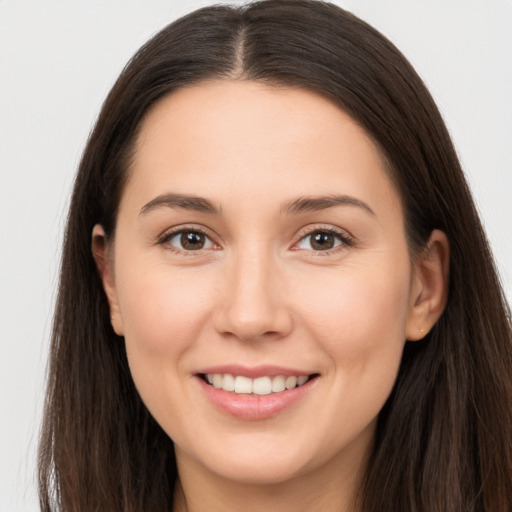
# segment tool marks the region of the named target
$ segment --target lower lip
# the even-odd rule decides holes
[[[310,391],[317,379],[315,378],[296,388],[266,395],[259,395],[239,394],[216,388],[206,383],[199,375],[197,378],[201,386],[203,391],[212,403],[220,410],[232,416],[246,420],[260,420],[272,417],[276,415],[301,399]]]

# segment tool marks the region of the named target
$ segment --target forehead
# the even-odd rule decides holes
[[[383,157],[369,136],[348,114],[320,95],[298,88],[270,86],[250,81],[227,81],[204,82],[176,91],[163,98],[151,109],[142,122],[126,194],[134,190],[147,201],[162,193],[191,193],[219,200],[241,198],[254,201],[257,196],[263,205],[269,197],[285,199],[305,195],[327,195],[335,193],[348,193],[372,200],[400,201],[387,175]]]

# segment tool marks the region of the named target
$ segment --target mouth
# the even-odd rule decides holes
[[[290,375],[262,376],[255,378],[250,378],[246,376],[227,373],[204,373],[198,375],[205,383],[214,388],[237,394],[261,396],[275,394],[301,387],[319,376],[317,373],[308,375]]]
[[[277,416],[287,410],[297,410],[295,404],[304,403],[308,396],[312,397],[321,373],[307,373],[300,370],[275,366],[244,367],[237,365],[224,365],[201,369],[195,376],[205,397],[214,405],[217,410],[243,421],[254,421],[265,420]]]

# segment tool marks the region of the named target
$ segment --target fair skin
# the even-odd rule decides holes
[[[411,258],[404,231],[404,219],[400,199],[385,170],[380,153],[365,132],[346,113],[316,94],[295,88],[273,87],[251,82],[225,80],[208,82],[177,91],[161,100],[144,119],[128,182],[121,198],[114,243],[107,243],[100,224],[93,231],[93,251],[110,305],[113,330],[124,337],[131,372],[140,395],[153,416],[174,441],[179,474],[174,511],[355,511],[355,496],[372,447],[377,416],[393,387],[405,341],[421,339],[440,317],[446,300],[448,247],[444,233],[434,231],[427,249],[418,258]],[[260,380],[263,388],[237,393],[222,378],[226,374]],[[286,377],[309,379],[294,389],[282,389]],[[270,382],[278,391],[263,390]],[[213,387],[205,374],[217,380]]]

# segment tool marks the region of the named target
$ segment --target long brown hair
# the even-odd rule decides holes
[[[152,418],[136,392],[128,367],[123,340],[115,335],[110,325],[108,305],[91,254],[91,230],[99,222],[110,238],[115,235],[116,215],[141,120],[153,104],[171,91],[210,78],[262,81],[275,86],[299,86],[325,96],[350,114],[376,142],[388,161],[389,172],[402,198],[411,255],[424,248],[432,230],[441,229],[449,236],[451,250],[449,299],[443,316],[424,340],[405,347],[397,382],[379,417],[375,448],[359,495],[364,512],[509,512],[512,508],[512,341],[510,315],[497,277],[489,248],[450,138],[436,106],[419,77],[398,50],[378,32],[353,15],[329,3],[312,0],[267,0],[240,7],[217,6],[200,9],[172,23],[147,43],[127,65],[106,100],[83,155],[74,188],[65,237],[59,289],[53,330],[45,416],[40,445],[40,500],[42,510],[132,512],[171,510],[176,469],[172,442]]]

